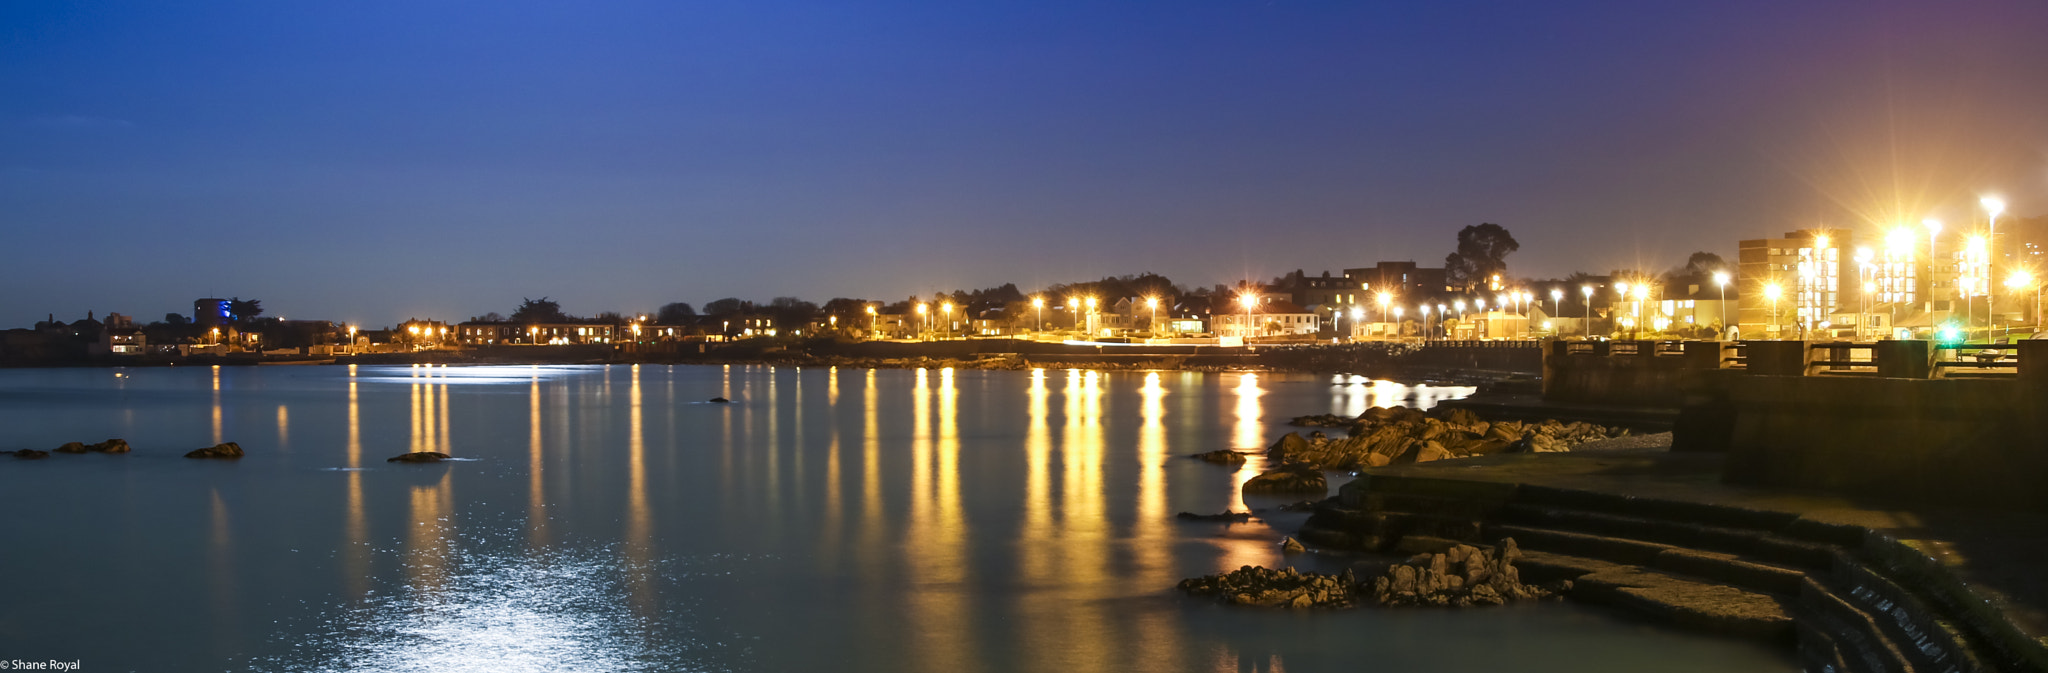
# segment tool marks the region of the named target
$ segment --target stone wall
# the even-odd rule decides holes
[[[1926,506],[1985,506],[2048,511],[2048,385],[2025,379],[1941,379],[1847,378],[1750,375],[1726,378],[1726,391],[1732,416],[1727,439],[1726,481],[1739,484],[1816,489],[1892,503]]]

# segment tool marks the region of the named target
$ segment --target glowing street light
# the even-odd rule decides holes
[[[2041,291],[2041,287],[2034,275],[2026,270],[2017,270],[2007,277],[2005,284],[2011,290],[2018,291],[2030,286],[2035,290],[2036,298],[2033,315],[2036,333],[2040,331]]]
[[[1032,303],[1036,312],[1036,319],[1035,332],[1042,332],[1042,315],[1045,302],[1043,296],[1033,296]]]
[[[1159,299],[1157,296],[1147,297],[1146,301],[1151,313],[1150,321],[1148,325],[1152,334],[1156,337],[1158,333],[1157,328],[1157,311],[1159,304]]]
[[[1591,315],[1590,300],[1594,293],[1594,288],[1590,285],[1582,285],[1581,292],[1584,297],[1585,303],[1585,311],[1584,334],[1585,338],[1590,339]]]
[[[928,306],[921,302],[915,305],[915,312],[919,315],[921,323],[920,338],[923,338],[930,330],[930,320],[928,312]]]
[[[870,317],[871,323],[870,328],[871,338],[875,338],[879,337],[878,330],[878,319],[876,306],[871,305],[867,305],[864,310]]]
[[[1938,220],[1929,218],[1922,221],[1928,233],[1929,243],[1927,290],[1927,313],[1929,318],[1930,332],[1930,338],[1933,338],[1934,324],[1934,294],[1933,290],[1936,264],[1938,259],[1936,255],[1936,243],[1938,234],[1942,228],[1942,223]]]
[[[1431,306],[1425,303],[1418,306],[1423,320],[1422,333],[1425,343],[1430,339],[1430,328],[1429,317],[1431,313]],[[1395,329],[1399,330],[1398,322]]]

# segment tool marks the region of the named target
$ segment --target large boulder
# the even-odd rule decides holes
[[[94,444],[89,447],[92,451],[104,453],[129,453],[132,449],[124,439],[116,438],[111,438],[99,443]]]
[[[78,454],[86,453],[89,449],[86,445],[81,442],[74,441],[66,443],[52,450],[57,453]]]
[[[1365,591],[1375,603],[1384,606],[1467,606],[1496,605],[1519,600],[1533,600],[1553,597],[1568,589],[1569,581],[1547,586],[1523,585],[1513,562],[1521,558],[1519,549],[1511,538],[1505,538],[1491,550],[1457,544],[1443,553],[1421,554],[1389,568],[1385,574],[1371,582],[1371,588]]]
[[[1178,585],[1181,590],[1195,596],[1212,596],[1229,604],[1262,607],[1291,608],[1341,608],[1354,606],[1359,586],[1351,570],[1335,575],[1298,571],[1291,567],[1274,570],[1261,567],[1245,566],[1229,573],[1185,579]]]
[[[1242,488],[1243,493],[1327,493],[1328,489],[1327,480],[1320,470],[1304,466],[1287,466],[1258,475],[1247,481]]]
[[[1221,465],[1240,465],[1246,462],[1247,458],[1244,454],[1228,449],[1222,449],[1201,453],[1191,454],[1191,457],[1196,458],[1209,463]]]
[[[388,458],[386,462],[415,463],[427,463],[443,461],[452,457],[448,454],[437,452],[412,452]]]
[[[194,450],[185,454],[185,458],[206,459],[240,459],[244,454],[242,449],[236,442],[225,442],[211,447]]]

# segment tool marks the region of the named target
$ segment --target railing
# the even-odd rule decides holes
[[[1973,344],[1936,344],[1932,374],[1932,378],[1997,378],[2018,376],[2020,361],[2017,348],[2009,343],[2002,349],[1995,345]]]
[[[1844,342],[1815,342],[1809,344],[1805,373],[1809,375],[1860,376],[1878,376],[1880,372],[1876,352],[1877,347],[1874,343]],[[1863,357],[1858,358],[1853,355],[1860,351]]]

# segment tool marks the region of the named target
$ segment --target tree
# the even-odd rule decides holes
[[[1491,223],[1483,223],[1479,225],[1465,227],[1457,233],[1457,251],[1447,256],[1445,264],[1448,283],[1469,292],[1484,286],[1496,275],[1506,275],[1505,257],[1519,249],[1519,244],[1504,227]]]
[[[767,311],[773,319],[776,327],[784,331],[803,329],[817,316],[818,308],[816,304],[793,297],[776,297],[768,304]]]
[[[752,306],[750,302],[746,302],[736,298],[723,298],[704,304],[704,315],[715,317],[727,316],[751,310]]]
[[[245,322],[252,321],[262,314],[264,309],[260,306],[260,300],[241,300],[237,297],[230,300],[229,305],[230,316],[236,321]]]
[[[480,323],[501,323],[506,322],[506,318],[502,315],[495,312],[490,312],[480,316],[472,317],[469,322]]]
[[[519,323],[559,323],[570,322],[572,319],[561,311],[558,302],[553,301],[544,296],[539,300],[535,300],[523,298],[521,305],[510,317],[511,321]]]
[[[1689,255],[1682,274],[1696,280],[1703,280],[1709,278],[1716,272],[1729,271],[1728,265],[1723,258],[1714,253],[1703,251],[1698,251]]]
[[[696,312],[690,304],[683,302],[673,302],[662,306],[656,313],[656,323],[661,324],[674,325],[687,323],[696,316]]]
[[[183,314],[177,313],[167,313],[164,318],[163,323],[170,326],[181,326],[190,324],[191,320]]]

